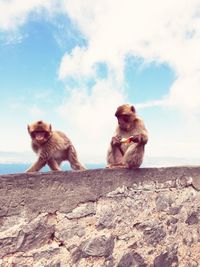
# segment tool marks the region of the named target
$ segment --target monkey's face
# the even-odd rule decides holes
[[[118,121],[118,124],[121,130],[128,131],[132,128],[133,124],[133,120],[131,116],[126,114],[122,115],[117,117]]]
[[[126,131],[127,131],[131,130],[134,124],[135,116],[136,118],[135,112],[135,108],[132,106],[126,104],[126,105],[119,106],[115,114],[116,118],[117,116],[118,124],[121,130]]]
[[[43,122],[44,121],[39,121],[30,125],[28,125],[28,131],[34,143],[42,144],[46,142],[50,137],[52,134],[51,125]]]

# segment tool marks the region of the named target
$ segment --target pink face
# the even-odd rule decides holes
[[[46,142],[52,134],[51,125],[46,123],[42,121],[37,121],[37,122],[30,125],[28,125],[28,131],[34,143],[42,144]]]
[[[129,130],[132,125],[132,121],[130,115],[121,115],[117,117],[119,126],[122,130]]]
[[[49,132],[43,131],[34,131],[30,134],[31,136],[31,138],[35,141],[39,143],[43,143],[47,141],[50,135]]]

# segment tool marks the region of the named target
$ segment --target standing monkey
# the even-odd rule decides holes
[[[148,134],[143,122],[140,118],[137,117],[135,107],[125,104],[118,107],[115,115],[118,121],[118,125],[114,136],[112,137],[109,149],[107,155],[107,163],[109,168],[120,167],[135,168],[139,168],[142,163],[144,155],[144,147],[148,140]]]
[[[63,133],[59,131],[52,131],[51,125],[46,123],[42,121],[38,121],[28,126],[28,131],[31,137],[32,141],[32,148],[34,152],[38,155],[38,160],[25,172],[34,172],[38,171],[47,164],[50,168],[50,169],[55,171],[60,170],[60,165],[63,160],[68,160],[70,164],[72,169],[77,170],[85,170],[85,168],[80,164],[78,160],[76,151],[69,138]]]

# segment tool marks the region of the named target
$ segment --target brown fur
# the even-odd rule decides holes
[[[137,117],[136,112],[134,107],[127,104],[118,107],[115,115],[118,120],[118,125],[116,129],[115,136],[113,136],[111,142],[107,155],[107,163],[110,168],[118,167],[139,168],[142,163],[144,155],[144,147],[148,140],[148,134],[143,122],[140,118]],[[121,143],[121,138],[128,138],[132,135],[132,142],[128,143]]]
[[[31,137],[32,141],[32,148],[34,152],[38,155],[38,160],[25,172],[34,172],[38,171],[47,164],[50,168],[50,169],[55,171],[57,170],[61,170],[59,166],[63,160],[68,160],[73,170],[84,170],[85,168],[80,164],[78,160],[76,151],[69,138],[63,133],[59,131],[52,131],[51,125],[46,123],[42,121],[38,121],[28,126],[28,131]]]

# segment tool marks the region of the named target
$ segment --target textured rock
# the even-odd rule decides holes
[[[68,219],[76,219],[91,215],[94,215],[96,212],[95,204],[92,202],[87,203],[83,204],[76,208],[70,213],[67,213],[66,216]]]
[[[110,170],[106,169],[77,172],[59,172],[28,174],[21,174],[0,176],[0,267],[121,267],[145,266],[164,267],[198,267],[200,262],[200,210],[199,206],[200,200],[200,191],[195,189],[194,183],[200,176],[200,167],[184,167],[180,168],[171,168],[127,170]]]
[[[178,259],[177,255],[175,255],[172,253],[164,252],[166,253],[161,253],[160,255],[155,258],[154,263],[154,267],[177,267],[178,265]]]
[[[146,242],[151,245],[154,246],[158,245],[165,237],[166,236],[166,232],[165,232],[163,227],[161,226],[157,226],[159,227],[154,227],[149,229],[145,229],[143,233],[144,233],[144,237]]]
[[[99,219],[97,223],[97,229],[102,229],[106,228],[111,229],[109,228],[114,228],[116,225],[115,220],[116,222],[116,215],[117,211],[114,210],[109,206],[104,207],[106,206],[102,207],[101,211],[99,215]]]
[[[81,244],[75,251],[73,254],[74,263],[80,260],[82,258],[93,256],[94,257],[108,257],[112,254],[114,246],[114,237],[110,236],[111,237],[101,236],[100,236],[93,239],[87,240],[82,243]]]
[[[169,208],[173,202],[171,198],[167,196],[166,196],[163,194],[159,194],[157,198],[156,199],[156,205],[157,211],[164,211],[168,209],[169,209]]]
[[[186,267],[198,267],[199,266],[198,262],[191,260],[188,264],[188,266]]]
[[[168,213],[169,214],[171,215],[175,215],[179,213],[182,207],[180,206],[178,207],[170,207]]]
[[[189,225],[197,224],[199,222],[199,218],[197,217],[199,217],[197,212],[191,212],[193,213],[189,214],[187,220],[186,218],[186,223]]]
[[[57,224],[56,229],[55,236],[59,241],[64,242],[74,237],[75,236],[81,237],[84,236],[85,232],[85,228],[77,222],[69,222],[68,220],[64,220]]]
[[[139,254],[135,252],[130,252],[132,253],[128,253],[124,255],[123,256],[117,266],[118,267],[146,267],[147,265],[144,260]]]
[[[20,232],[18,236],[17,244],[16,245],[17,251],[27,251],[31,249],[40,247],[45,244],[49,242],[53,237],[55,230],[55,226],[53,225],[49,225],[48,222],[48,218],[45,216],[40,216],[35,219],[35,220],[31,222],[23,228]]]
[[[0,257],[2,257],[6,255],[14,252],[15,250],[16,252],[16,247],[15,249],[17,242],[17,237],[5,237],[7,238],[0,239]]]
[[[200,175],[198,176],[194,176],[192,180],[192,184],[196,190],[200,191]]]

